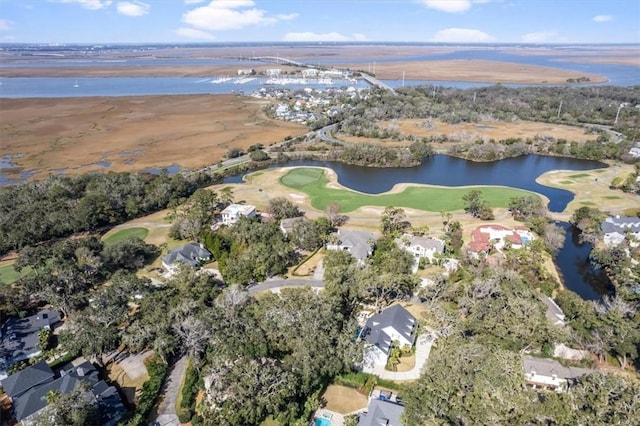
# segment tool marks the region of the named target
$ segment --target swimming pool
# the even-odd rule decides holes
[[[315,422],[315,426],[332,426],[332,421],[325,417],[318,417]]]

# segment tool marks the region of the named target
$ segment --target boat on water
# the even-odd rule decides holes
[[[74,88],[78,88],[79,86],[79,84],[77,80],[76,80],[73,86]]]

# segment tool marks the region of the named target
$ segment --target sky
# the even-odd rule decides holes
[[[0,43],[131,43],[254,42],[350,42],[531,43],[547,44],[580,43],[640,43],[640,1],[634,0],[254,0],[0,0]]]

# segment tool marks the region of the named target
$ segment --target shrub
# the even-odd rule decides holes
[[[146,425],[146,418],[153,407],[155,403],[168,369],[167,364],[158,355],[154,355],[145,361],[149,378],[143,385],[141,394],[134,412],[129,420],[126,424],[128,426],[142,426]]]

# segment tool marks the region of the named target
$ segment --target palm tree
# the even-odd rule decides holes
[[[60,394],[58,390],[52,389],[53,390],[49,390],[45,396],[45,399],[48,405],[53,404],[57,402],[60,398]]]

